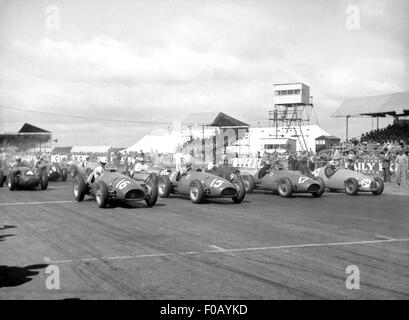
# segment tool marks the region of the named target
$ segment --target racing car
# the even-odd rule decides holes
[[[380,177],[373,177],[367,176],[363,174],[352,170],[341,168],[335,168],[330,165],[328,165],[317,169],[312,173],[316,177],[320,177],[324,181],[325,187],[332,191],[340,191],[345,192],[349,195],[356,195],[359,191],[366,192],[371,192],[375,195],[381,195],[384,189],[384,183]]]
[[[79,201],[83,201],[85,194],[95,199],[100,208],[104,208],[109,204],[116,202],[123,202],[128,203],[138,201],[145,201],[148,207],[154,206],[158,197],[158,191],[157,176],[153,174],[146,175],[143,181],[138,182],[131,178],[116,171],[116,168],[107,168],[97,178],[93,177],[89,183],[85,180],[83,175],[76,175],[73,184],[73,192],[75,200]]]
[[[241,203],[245,196],[245,190],[243,182],[240,180],[235,180],[231,182],[219,176],[206,172],[201,169],[197,169],[189,171],[183,175],[178,171],[171,173],[167,170],[167,174],[162,173],[159,177],[159,196],[162,198],[167,198],[171,193],[176,194],[189,195],[192,202],[195,203],[201,203],[206,198],[231,198],[234,203]]]
[[[79,174],[85,177],[85,179],[89,176],[94,169],[99,165],[97,162],[88,162],[86,166],[84,167],[80,166],[81,162],[77,161],[69,161],[67,165],[67,170],[72,178],[74,178]]]
[[[242,179],[246,188],[246,192],[251,193],[255,189],[266,190],[270,190],[274,192],[278,192],[280,196],[288,198],[294,193],[310,193],[314,197],[319,197],[324,193],[325,189],[324,181],[320,178],[314,179],[295,171],[279,170],[272,170],[274,169],[267,170],[265,174],[261,173],[261,168],[259,168],[242,175]]]
[[[11,191],[18,189],[33,189],[40,186],[41,190],[46,190],[48,187],[48,177],[47,173],[41,170],[37,171],[27,166],[20,166],[15,168],[11,169],[6,178],[6,183],[8,187]],[[0,187],[5,182],[3,177],[3,183],[0,183]]]
[[[68,172],[67,168],[61,166],[61,165],[57,163],[53,163],[49,166],[45,166],[44,168],[48,173],[48,180],[51,181],[56,181],[60,179],[62,180],[60,181],[65,181],[67,180]]]

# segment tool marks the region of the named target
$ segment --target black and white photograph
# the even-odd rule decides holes
[[[155,316],[189,318],[244,317],[255,311],[251,301],[316,300],[409,300],[409,1],[403,0],[55,0],[0,0],[0,300],[127,300],[157,303],[149,310]]]

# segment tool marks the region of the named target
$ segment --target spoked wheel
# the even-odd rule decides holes
[[[75,200],[80,201],[81,201],[84,199],[86,192],[86,185],[84,180],[82,176],[78,175],[78,176],[74,178],[73,187],[73,192]]]
[[[377,189],[371,192],[375,195],[379,195],[383,193],[384,187],[384,183],[381,178],[377,177],[374,178],[377,188],[375,188]]]
[[[243,181],[239,178],[234,183],[234,184],[236,187],[237,191],[237,195],[232,198],[235,204],[236,202],[237,204],[242,202],[246,194],[245,186]]]
[[[242,181],[244,185],[246,194],[247,193],[251,193],[255,190],[254,189],[255,184],[254,177],[250,175],[243,175],[242,177]]]
[[[99,181],[96,186],[95,200],[100,208],[105,208],[107,204],[109,199],[109,195],[107,186],[106,185],[103,181]]]
[[[283,178],[280,182],[278,187],[278,191],[280,195],[280,196],[285,197],[287,198],[291,196],[292,190],[292,185],[291,180],[287,178]]]
[[[191,200],[194,203],[201,203],[204,197],[204,189],[201,183],[197,180],[192,182],[189,193]]]
[[[347,194],[350,195],[355,195],[358,193],[359,187],[358,181],[354,178],[350,178],[346,180],[345,185],[345,189]]]
[[[158,197],[159,190],[158,189],[158,180],[156,174],[155,175],[154,173],[150,175],[146,184],[147,192],[148,190],[145,200],[146,203],[149,208],[154,206],[156,204]]]
[[[159,177],[158,187],[158,191],[159,197],[164,198],[168,198],[170,193],[171,193],[172,185],[170,180],[168,176],[166,175],[164,175]]]

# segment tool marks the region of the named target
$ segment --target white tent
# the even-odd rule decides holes
[[[162,135],[146,135],[139,140],[138,142],[124,150],[122,150],[128,152],[141,151],[146,152],[157,151],[161,153],[172,153],[176,152],[177,147],[180,142],[181,144],[180,138],[176,134],[170,133]]]
[[[111,150],[111,146],[73,146],[71,150],[72,153],[105,153],[109,151],[110,148]]]

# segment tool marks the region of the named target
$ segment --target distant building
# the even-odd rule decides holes
[[[52,147],[52,134],[51,132],[35,126],[28,123],[25,123],[18,132],[13,133],[9,132],[8,133],[2,132],[0,134],[0,148],[14,148],[18,152],[46,152],[51,151]]]
[[[332,148],[332,147],[340,144],[341,139],[335,136],[327,135],[323,135],[316,138],[316,145],[315,150],[318,154],[319,151]]]

